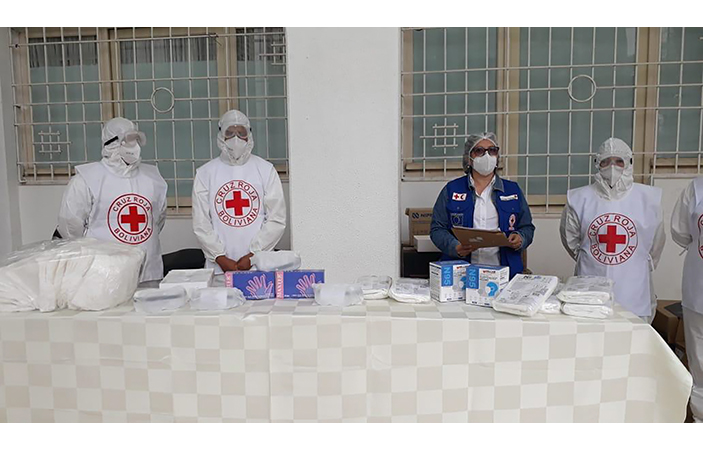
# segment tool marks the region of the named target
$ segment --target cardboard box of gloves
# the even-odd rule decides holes
[[[313,283],[324,283],[325,270],[302,270],[278,271],[238,271],[225,273],[225,286],[237,288],[242,291],[246,299],[251,300],[276,298],[285,299],[314,298]]]

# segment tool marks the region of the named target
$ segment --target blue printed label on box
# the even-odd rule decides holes
[[[312,284],[319,283],[324,283],[324,270],[293,270],[291,271],[282,271],[276,272],[276,297],[281,299],[286,298],[314,298],[314,293],[312,288]]]
[[[430,263],[430,291],[432,299],[439,302],[460,301],[465,300],[466,280],[466,267],[470,266],[466,261],[460,260],[442,261]]]
[[[243,293],[245,298],[249,300],[268,299],[275,298],[275,290],[276,272],[252,271],[237,271],[235,272],[226,272],[225,277],[225,282],[227,287],[233,287],[238,289]]]
[[[482,306],[491,306],[493,301],[507,285],[509,281],[509,267],[470,264],[466,270],[466,302],[472,304]]]

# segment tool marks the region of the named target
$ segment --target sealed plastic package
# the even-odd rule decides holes
[[[314,292],[315,303],[324,306],[349,306],[359,304],[363,301],[363,293],[360,284],[338,284],[316,283],[311,286]]]
[[[426,303],[431,301],[429,281],[425,279],[399,278],[393,284],[389,292],[390,297],[399,302],[408,303]]]
[[[79,310],[102,310],[114,307],[130,300],[138,285],[140,271],[145,259],[145,253],[140,247],[88,238],[81,239],[44,241],[11,253],[0,262],[0,311],[27,311],[32,310],[51,311],[65,308]]]
[[[191,309],[198,310],[224,310],[233,308],[242,305],[245,301],[245,297],[240,289],[223,287],[209,287],[211,288],[197,289],[192,293],[190,303]]]
[[[261,251],[255,253],[250,260],[254,270],[263,271],[295,270],[300,268],[301,264],[301,258],[298,253],[291,251]]]
[[[188,294],[185,288],[178,286],[173,287],[154,289],[145,289],[137,291],[134,296],[134,307],[137,312],[150,314],[176,310],[184,306],[188,300]]]
[[[356,280],[356,284],[360,284],[363,291],[363,295],[365,299],[380,299],[387,298],[392,284],[392,277],[384,276],[369,275],[360,277]]]
[[[558,284],[558,278],[553,276],[533,275],[518,274],[512,279],[508,285],[493,302],[492,306],[497,311],[523,316],[531,316],[538,312],[544,303],[552,294]]]
[[[607,278],[598,276],[572,276],[567,281],[563,289],[559,292],[558,297],[562,302],[569,303],[587,304],[598,305],[606,304],[611,300],[613,289],[613,281]]]

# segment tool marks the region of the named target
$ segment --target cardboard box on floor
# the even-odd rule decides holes
[[[430,235],[430,230],[432,215],[432,208],[407,208],[405,212],[409,219],[409,242],[411,246],[414,241],[414,236],[419,235]]]

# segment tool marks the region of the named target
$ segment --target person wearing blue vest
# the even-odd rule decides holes
[[[488,132],[470,135],[465,144],[463,159],[463,167],[466,175],[449,182],[440,193],[434,205],[430,235],[432,241],[442,252],[442,260],[454,260],[461,259],[476,264],[509,266],[511,278],[524,271],[521,254],[532,242],[535,229],[526,199],[517,183],[500,178],[496,173],[499,154],[499,148],[495,134]],[[470,245],[462,245],[452,232],[453,225],[486,230],[501,230],[507,235],[511,247],[474,248]]]

